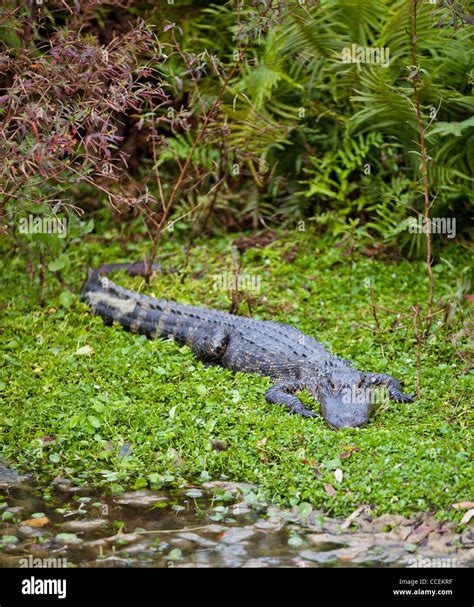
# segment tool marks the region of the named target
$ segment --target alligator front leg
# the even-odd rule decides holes
[[[388,374],[366,373],[365,378],[369,385],[384,386],[386,387],[389,395],[391,397],[397,402],[412,402],[415,396],[404,393],[400,382],[396,379]]]
[[[308,410],[294,394],[303,387],[297,382],[288,382],[284,383],[281,383],[271,387],[266,391],[265,396],[266,400],[270,403],[285,405],[292,413],[298,414],[308,418],[317,416],[313,411]]]

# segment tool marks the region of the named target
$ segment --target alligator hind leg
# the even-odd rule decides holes
[[[388,394],[396,402],[413,402],[415,396],[404,393],[400,381],[388,374],[369,373],[365,373],[365,378],[371,385],[384,386],[387,388]]]
[[[267,402],[284,405],[293,413],[301,415],[308,418],[312,417],[316,417],[316,413],[307,409],[294,394],[303,387],[297,382],[287,382],[285,383],[281,383],[271,387],[266,391],[265,396]]]

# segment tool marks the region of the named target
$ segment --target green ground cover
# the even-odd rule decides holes
[[[468,397],[470,380],[462,354],[468,342],[460,308],[451,327],[442,326],[440,313],[422,355],[423,398],[419,401],[380,408],[365,429],[331,430],[320,416],[309,420],[288,414],[283,407],[268,404],[263,397],[269,379],[213,367],[206,369],[187,348],[162,340],[152,341],[103,324],[76,297],[60,296],[63,289],[53,277],[47,281],[45,306],[39,306],[39,285],[28,278],[23,257],[11,255],[5,241],[1,296],[0,455],[21,470],[34,472],[39,482],[48,482],[58,475],[115,492],[128,488],[161,487],[224,477],[258,485],[258,498],[287,506],[307,502],[333,515],[347,515],[361,504],[371,504],[377,514],[435,510],[443,518],[461,518],[462,512],[449,508],[453,503],[470,499],[469,420]],[[292,324],[323,342],[335,354],[353,360],[358,369],[389,373],[403,380],[408,394],[416,391],[416,349],[411,318],[379,310],[380,332],[376,332],[370,304],[370,285],[380,306],[405,312],[426,300],[426,277],[423,262],[380,261],[358,254],[354,261],[350,294],[348,259],[343,249],[306,232],[278,232],[275,242],[246,250],[242,257],[245,273],[259,276],[261,291],[251,296],[254,316]],[[213,288],[214,276],[231,270],[230,237],[198,241],[187,257],[180,239],[169,234],[162,242],[163,271],[147,286],[143,279],[120,274],[114,279],[126,287],[186,303],[228,309],[228,294]],[[69,248],[70,265],[63,277],[77,294],[88,265],[139,259],[143,245],[125,244],[111,229],[102,237],[90,234]],[[455,294],[457,281],[470,262],[467,250],[452,244],[435,264],[436,300]],[[226,450],[217,450],[211,441],[225,442]],[[319,409],[306,394],[302,396],[307,405]],[[243,302],[240,313],[248,314],[248,306]],[[335,470],[342,470],[342,480],[336,480]]]

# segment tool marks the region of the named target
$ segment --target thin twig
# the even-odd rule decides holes
[[[371,285],[370,289],[371,299],[371,307],[376,326],[376,330],[374,333],[378,334],[380,332],[381,328],[377,313],[377,307],[375,303],[375,298],[374,289]],[[380,344],[382,356],[385,356],[384,349],[382,341],[380,341]]]
[[[157,530],[139,531],[135,533],[139,534],[144,534],[165,533],[170,533],[187,532],[205,529],[211,527],[212,525],[213,524],[209,524],[207,525],[206,525],[195,527],[188,528],[186,527],[179,529],[175,529]]]
[[[425,337],[427,337],[431,328],[433,311],[434,285],[434,279],[432,269],[431,249],[429,188],[428,172],[427,167],[428,157],[425,145],[424,128],[421,110],[419,92],[417,84],[418,78],[418,71],[416,67],[417,57],[417,6],[418,0],[412,0],[412,30],[411,34],[412,56],[412,68],[417,71],[411,78],[413,86],[416,113],[420,138],[420,144],[422,160],[423,185],[424,203],[425,230],[427,250],[426,259],[426,266],[429,280],[428,311],[426,325]]]
[[[231,250],[232,258],[232,283],[230,286],[230,290],[231,304],[229,312],[232,314],[236,314],[238,311],[240,302],[239,291],[239,282],[240,270],[241,270],[238,258],[238,254],[237,249],[235,245],[233,245]]]
[[[417,350],[416,354],[417,364],[417,395],[419,401],[421,398],[421,350],[423,338],[419,331],[418,325],[420,312],[420,306],[416,306],[412,308],[414,313],[413,320],[414,332],[417,344]]]

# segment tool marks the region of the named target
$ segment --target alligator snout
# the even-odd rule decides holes
[[[372,409],[372,406],[359,406],[350,411],[343,412],[336,406],[327,406],[325,407],[321,406],[321,411],[323,416],[326,421],[332,428],[337,429],[361,427],[365,426],[369,420]]]
[[[344,389],[335,394],[330,391],[324,392],[320,397],[320,407],[323,417],[330,426],[337,429],[356,427],[362,427],[366,425],[369,419],[373,409],[373,402],[370,400],[366,400],[364,392],[356,392],[353,398],[347,398]]]

